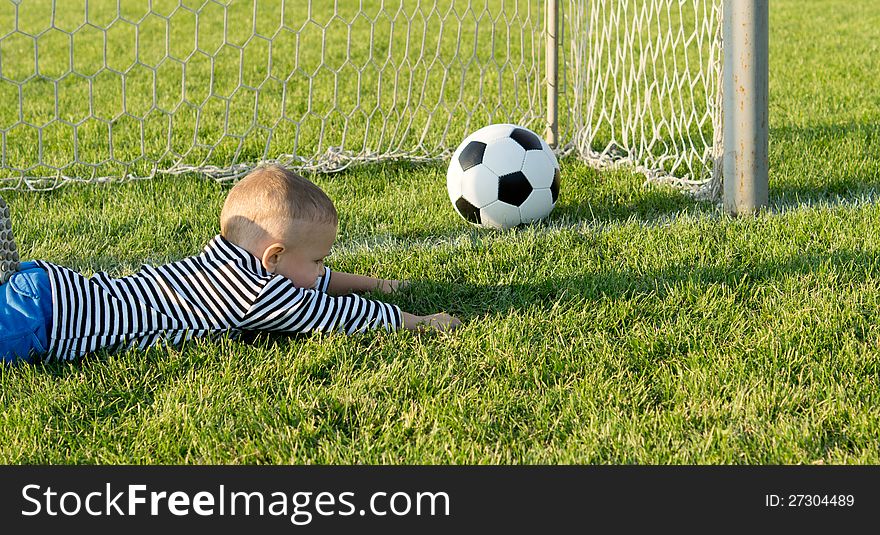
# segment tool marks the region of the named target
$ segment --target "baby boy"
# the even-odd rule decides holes
[[[291,334],[318,331],[360,332],[373,329],[435,329],[446,332],[459,326],[461,321],[443,312],[422,317],[403,312],[395,305],[362,297],[353,292],[365,291],[394,292],[401,282],[332,271],[323,264],[336,238],[338,221],[335,205],[325,193],[312,182],[278,165],[259,167],[230,189],[220,216],[220,231],[198,255],[156,267],[146,265],[133,275],[114,279],[102,272],[87,278],[74,271],[45,261],[19,263],[7,205],[0,198],[0,361],[9,363],[75,359],[100,349],[146,348],[161,342],[177,345],[191,338],[246,331],[266,331]]]

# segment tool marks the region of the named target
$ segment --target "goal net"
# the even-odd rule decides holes
[[[70,181],[98,182],[194,172],[225,180],[238,178],[257,163],[274,161],[303,170],[336,171],[355,163],[393,159],[440,160],[447,157],[468,133],[493,122],[517,123],[543,134],[548,128],[548,90],[558,103],[558,150],[602,167],[628,165],[649,177],[711,192],[720,146],[720,0],[249,0],[0,0],[0,189],[50,189]],[[558,83],[549,85],[547,46],[558,50]],[[558,29],[548,27],[548,10],[558,4]]]

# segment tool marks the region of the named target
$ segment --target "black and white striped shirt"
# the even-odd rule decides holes
[[[42,261],[36,263],[48,272],[52,290],[53,314],[47,359],[73,359],[103,348],[149,347],[162,341],[176,345],[192,338],[227,332],[235,334],[241,331],[268,331],[286,333],[341,330],[349,334],[370,329],[394,330],[402,326],[401,310],[397,306],[363,298],[353,294],[335,297],[326,294],[331,274],[328,267],[314,289],[296,288],[288,278],[267,272],[255,256],[218,235],[210,241],[199,255],[157,267],[144,265],[135,275],[113,279],[102,271],[88,278],[69,269]]]

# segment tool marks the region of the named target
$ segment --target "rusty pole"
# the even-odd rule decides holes
[[[547,28],[546,41],[546,62],[547,92],[547,126],[545,134],[545,141],[554,149],[558,143],[558,32],[559,28],[558,9],[558,0],[547,0],[546,5],[546,24]]]
[[[722,81],[723,163],[722,162],[724,207],[727,212],[733,215],[754,213],[769,204],[768,169],[769,34],[768,29],[768,0],[723,0],[722,46],[723,50]]]

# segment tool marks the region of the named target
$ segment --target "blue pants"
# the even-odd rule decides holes
[[[50,282],[47,273],[33,262],[22,262],[19,271],[12,275],[8,282],[0,286],[0,365],[24,362],[34,362],[47,351],[48,337],[52,322],[52,302]]]

